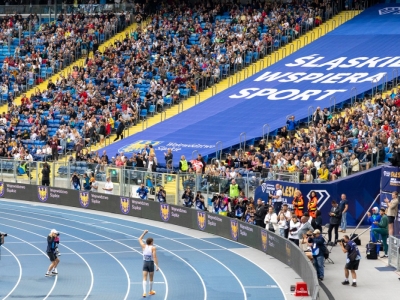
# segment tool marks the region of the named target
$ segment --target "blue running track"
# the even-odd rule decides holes
[[[218,237],[197,238],[158,227],[161,223],[156,222],[151,226],[140,223],[140,219],[129,220],[54,207],[32,205],[18,202],[0,201],[0,231],[9,233],[5,243],[1,248],[0,274],[1,280],[0,299],[142,299],[142,258],[141,249],[137,239],[145,228],[149,230],[148,236],[154,237],[158,252],[160,271],[155,274],[154,290],[158,293],[149,299],[188,299],[193,300],[218,299],[260,299],[283,300],[285,297],[278,285],[263,269],[230,250],[237,248],[246,248],[246,246]],[[58,268],[59,276],[44,277],[49,262],[46,252],[46,237],[52,228],[56,228],[60,233],[60,243],[61,261]]]

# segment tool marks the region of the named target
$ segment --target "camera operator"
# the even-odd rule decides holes
[[[47,238],[47,249],[46,251],[51,263],[45,275],[46,277],[58,274],[57,270],[57,266],[59,262],[59,259],[57,258],[56,249],[56,243],[55,241],[56,237],[60,234],[54,229],[52,229]]]
[[[195,199],[195,206],[197,210],[207,210],[205,206],[203,194],[202,196],[201,191],[197,191]]]
[[[244,215],[244,213],[246,210],[246,208],[248,201],[246,198],[239,197],[238,201],[234,207],[234,211],[235,217],[236,218],[240,220],[242,220]]]
[[[193,193],[190,188],[191,187],[187,187],[185,191],[182,196],[183,204],[186,207],[192,207],[193,205],[194,197]]]
[[[157,198],[158,202],[162,203],[166,202],[166,193],[163,187],[164,186],[159,186],[159,190],[156,195],[156,200]]]
[[[0,233],[0,246],[4,244],[4,237],[7,237],[7,234],[5,233]]]
[[[358,270],[359,264],[361,257],[359,250],[356,244],[353,240],[350,240],[348,235],[344,235],[343,239],[340,242],[341,247],[343,252],[347,254],[347,258],[345,268],[345,280],[341,283],[344,285],[349,285],[350,283],[348,277],[349,279],[349,271],[350,269],[353,281],[352,286],[355,287],[357,286],[356,280],[357,278],[356,274],[356,270]]]
[[[312,236],[308,238],[308,243],[311,248],[311,252],[313,257],[314,266],[316,270],[318,279],[322,281],[324,278],[324,264],[325,256],[324,258],[325,250],[324,240],[321,234],[320,230],[317,229],[313,231],[313,235]]]

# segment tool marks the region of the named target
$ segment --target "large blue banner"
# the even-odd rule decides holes
[[[255,194],[255,199],[260,198],[264,200],[268,199],[268,192],[275,193],[275,184],[281,184],[285,202],[292,205],[294,191],[297,189],[301,191],[305,202],[305,212],[312,190],[316,193],[318,200],[318,208],[321,212],[324,223],[329,223],[329,212],[331,208],[331,201],[335,200],[339,202],[343,193],[349,202],[347,218],[348,225],[352,226],[356,226],[360,221],[380,191],[379,183],[381,172],[380,168],[373,168],[375,169],[331,182],[310,184],[300,183],[292,183],[280,181],[268,181],[256,189]],[[376,206],[380,207],[380,198],[376,202]]]
[[[287,115],[294,115],[297,121],[308,117],[310,107],[310,112],[318,107],[325,108],[345,101],[356,95],[380,86],[384,82],[398,76],[396,69],[400,67],[400,48],[398,42],[400,38],[400,18],[397,14],[385,13],[388,7],[400,7],[393,4],[372,7],[338,28],[282,60],[214,96],[196,106],[130,137],[124,139],[105,148],[111,156],[119,152],[131,153],[140,151],[147,144],[152,144],[156,152],[160,164],[164,164],[163,153],[170,148],[175,155],[173,163],[177,165],[182,154],[189,158],[195,149],[204,156],[216,153],[216,144],[225,149],[239,144],[241,137],[251,141],[262,136],[264,124],[268,123],[269,127],[265,127],[265,131],[273,131],[285,125]]]
[[[382,167],[381,180],[381,190],[387,192],[400,191],[400,168],[396,167],[388,166],[384,166]]]

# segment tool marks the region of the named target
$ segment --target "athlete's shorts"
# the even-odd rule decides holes
[[[144,261],[143,267],[143,271],[152,272],[154,272],[154,261]]]
[[[47,252],[47,254],[51,262],[54,262],[57,258],[56,254],[52,252]]]

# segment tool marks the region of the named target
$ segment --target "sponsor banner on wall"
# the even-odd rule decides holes
[[[236,240],[238,239],[237,232],[237,223],[235,222],[231,223],[231,219],[217,214],[213,214],[203,211],[195,210],[196,214],[195,213],[197,227],[194,228],[199,230],[218,235],[225,237],[229,239]]]
[[[400,168],[396,167],[387,166],[383,166],[381,170],[381,190],[387,192],[400,191]]]
[[[0,197],[2,197],[12,199],[20,199],[28,201],[34,201],[32,194],[34,186],[29,185],[20,183],[15,183],[1,182],[0,185]]]
[[[246,223],[243,222],[239,222],[238,227],[238,241],[241,243],[246,245],[257,249],[261,249],[262,242],[260,234],[261,227]]]
[[[55,188],[47,186],[33,186],[36,190],[37,200],[44,203],[48,203],[80,207],[78,200],[77,202],[78,196],[78,191],[74,190],[68,189]]]

